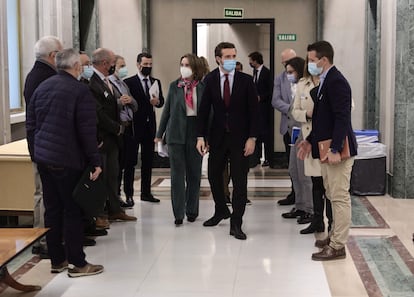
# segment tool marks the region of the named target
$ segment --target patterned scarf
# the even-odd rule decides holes
[[[199,81],[194,80],[182,79],[178,82],[178,87],[184,87],[185,99],[186,104],[192,109],[194,109],[193,104],[193,89],[198,85]]]

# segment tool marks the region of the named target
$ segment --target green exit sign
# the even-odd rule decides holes
[[[277,34],[277,40],[280,41],[296,41],[296,34]]]
[[[244,10],[243,8],[224,8],[224,17],[227,18],[243,18]]]

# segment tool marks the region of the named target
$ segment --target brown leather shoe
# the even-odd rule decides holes
[[[111,215],[109,215],[109,220],[112,221],[136,221],[137,219],[136,217],[127,215],[126,213],[122,212],[119,213]]]
[[[108,219],[101,217],[97,217],[96,220],[95,225],[96,223],[96,229],[110,229],[110,224],[108,220]]]
[[[344,259],[346,256],[345,248],[344,247],[338,250],[335,249],[328,245],[326,246],[325,246],[321,252],[315,253],[312,254],[312,260],[319,261],[326,261],[331,260]]]
[[[315,247],[322,248],[323,248],[328,245],[329,245],[330,241],[330,238],[328,237],[322,240],[316,240],[315,243]]]

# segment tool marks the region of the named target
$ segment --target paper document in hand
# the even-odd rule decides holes
[[[158,142],[158,148],[157,146],[158,155],[161,157],[166,157],[170,156],[168,154],[168,148],[167,144],[163,144],[160,140],[160,142]]]
[[[154,82],[150,88],[149,91],[150,98],[156,97],[154,98],[159,98],[159,93],[160,93],[158,81],[154,81]]]

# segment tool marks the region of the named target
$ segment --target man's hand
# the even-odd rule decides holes
[[[198,138],[197,142],[196,147],[201,156],[203,156],[208,152],[208,148],[203,138]]]
[[[341,161],[341,157],[339,152],[334,153],[329,150],[325,157],[322,160],[321,158],[321,162],[328,160],[328,164],[334,165],[340,163]]]
[[[122,105],[130,104],[132,101],[131,97],[125,94],[123,95],[122,95],[119,99]]]
[[[155,143],[162,142],[162,138],[155,138],[154,141]]]
[[[254,150],[255,150],[255,146],[256,140],[254,138],[250,137],[251,138],[248,138],[245,144],[244,151],[244,156],[246,157],[252,154],[253,154]]]
[[[92,173],[91,171],[90,176],[90,180],[91,180],[95,181],[99,176],[102,171],[101,167],[95,167],[95,171]]]
[[[158,98],[153,95],[151,99],[150,100],[150,104],[154,106],[157,106],[160,102],[159,98]]]
[[[312,146],[311,145],[307,140],[303,140],[297,144],[298,149],[297,152],[297,157],[301,160],[302,160],[306,159],[309,155],[311,151]]]

